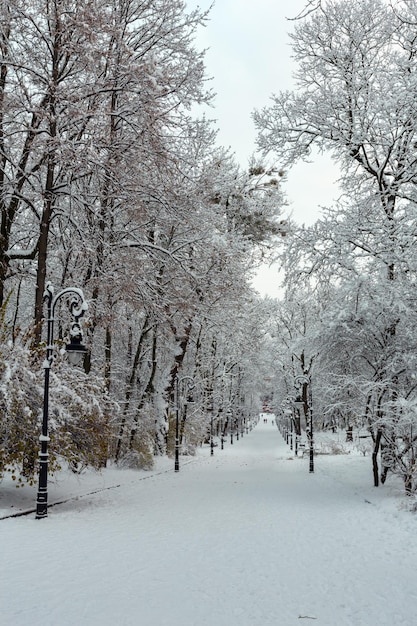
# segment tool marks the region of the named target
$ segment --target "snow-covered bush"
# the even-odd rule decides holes
[[[109,445],[112,434],[112,420],[117,418],[118,407],[108,396],[102,379],[91,374],[86,375],[82,369],[69,367],[63,359],[55,363],[51,371],[50,390],[50,417],[51,441],[54,433],[55,446],[55,453],[63,457],[69,464],[71,469],[78,472],[88,466],[98,469],[106,465]]]
[[[315,447],[316,454],[331,455],[336,455],[349,454],[349,450],[343,444],[341,441],[329,438],[326,438],[317,445]]]
[[[32,483],[37,469],[36,462],[38,457],[40,418],[43,400],[42,387],[31,366],[30,359],[30,353],[17,341],[14,345],[9,342],[0,344],[0,480],[3,476],[5,471],[11,472],[13,479],[17,481],[18,486],[25,481]]]
[[[52,474],[66,461],[75,472],[87,466],[99,468],[106,464],[108,446],[111,434],[110,413],[117,413],[117,406],[111,404],[100,377],[88,376],[79,368],[71,368],[62,356],[58,355],[50,373],[49,410],[49,470]],[[21,334],[12,341],[7,339],[4,331],[0,343],[0,480],[6,472],[10,472],[17,485],[35,482],[38,470],[39,437],[41,430],[44,389],[43,350],[30,348],[29,339]]]

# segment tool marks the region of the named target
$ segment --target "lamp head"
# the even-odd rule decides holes
[[[71,330],[71,339],[70,343],[66,345],[65,349],[67,353],[69,362],[74,366],[81,366],[87,353],[87,347],[81,343],[82,339],[82,334],[81,329],[78,324],[74,324]]]
[[[294,402],[294,406],[299,410],[303,409],[304,405],[304,402],[301,397],[297,397]]]

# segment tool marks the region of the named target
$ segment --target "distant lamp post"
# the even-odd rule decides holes
[[[304,407],[304,402],[299,395],[294,402],[294,405],[297,410],[297,413],[294,419],[295,425],[295,455],[298,456],[299,439],[301,432],[301,419],[300,417],[303,411]]]
[[[213,409],[211,410],[210,425],[210,455],[213,456],[214,454],[214,442],[213,423]]]
[[[233,444],[233,431],[234,427],[233,423],[234,417],[233,410],[231,409],[228,410],[228,415],[230,422],[229,426],[230,434],[230,442],[232,446]]]
[[[175,472],[179,472],[179,412],[180,411],[179,404],[179,381],[177,376],[175,382],[175,449],[174,458],[175,456],[174,464],[174,468]]]
[[[224,438],[223,425],[223,421],[222,417],[223,409],[221,408],[219,408],[219,413],[220,421],[219,419],[220,427],[220,434],[221,450],[225,449],[224,448]]]
[[[312,392],[311,377],[309,377],[308,386],[308,406],[310,421],[310,432],[309,445],[310,443],[309,450],[309,472],[314,474],[314,453],[313,430],[313,411],[312,396]]]
[[[87,312],[88,306],[81,289],[75,288],[65,288],[55,296],[53,285],[49,281],[45,288],[43,299],[47,304],[48,315],[47,322],[47,334],[46,357],[43,365],[44,369],[44,388],[42,430],[40,437],[41,449],[39,453],[39,484],[37,498],[36,518],[41,519],[47,517],[48,509],[48,494],[47,490],[48,470],[48,444],[50,440],[48,432],[49,408],[49,392],[50,370],[53,363],[53,353],[55,310],[56,304],[64,297],[69,297],[69,307],[73,322],[70,332],[71,342],[66,347],[69,362],[74,365],[80,365],[87,351],[82,342],[82,331],[78,320]]]
[[[190,376],[178,377],[178,374],[175,379],[174,392],[175,414],[175,441],[174,464],[174,471],[178,473],[180,468],[179,464],[180,436],[179,427],[180,415],[180,385],[185,381],[191,382],[190,389],[194,388],[194,379]]]
[[[307,407],[309,420],[307,426],[308,430],[309,452],[309,472],[314,474],[314,451],[313,428],[313,415],[312,394],[311,375],[304,375],[295,377],[295,384],[298,386],[307,385]],[[303,400],[302,402],[303,406],[304,404]],[[298,400],[301,401],[301,398]],[[297,405],[297,402],[294,404]]]
[[[308,389],[310,389],[309,396],[309,406],[308,404],[310,419],[310,431],[309,436],[310,434],[309,441],[310,444],[309,449],[309,472],[314,474],[314,454],[313,431],[313,411],[311,393],[311,382]]]

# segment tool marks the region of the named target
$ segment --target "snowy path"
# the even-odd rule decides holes
[[[182,465],[179,473],[164,473],[52,509],[48,519],[39,521],[30,516],[0,522],[0,623],[11,626],[288,626],[312,623],[321,626],[414,626],[417,622],[417,521],[413,515],[387,506],[388,493],[369,487],[369,459],[348,456],[316,457],[316,474],[309,475],[307,460],[294,459],[274,426],[261,424],[248,436],[210,457],[205,451],[194,463]]]

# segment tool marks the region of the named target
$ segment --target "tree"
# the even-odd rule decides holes
[[[4,284],[10,272],[12,260],[37,258],[36,278],[35,323],[38,327],[42,317],[42,305],[51,221],[57,213],[64,212],[70,201],[72,191],[69,185],[75,157],[85,145],[85,127],[92,104],[91,79],[94,56],[91,52],[100,22],[101,11],[95,12],[101,3],[90,0],[82,3],[63,0],[48,2],[38,0],[22,3],[17,0],[2,6],[5,27],[3,31],[2,56],[1,110],[0,123],[2,173],[0,182],[2,186],[0,257],[0,301],[4,300]],[[39,342],[40,334],[39,327],[36,336]]]
[[[255,406],[258,380],[252,375],[260,331],[250,277],[260,259],[270,252],[283,227],[280,220],[283,201],[278,174],[255,161],[248,172],[241,170],[225,150],[214,147],[216,133],[211,121],[191,118],[190,109],[195,102],[209,103],[202,52],[194,49],[194,34],[208,14],[197,9],[188,13],[182,0],[51,0],[14,1],[0,6],[5,16],[1,42],[0,143],[3,172],[0,288],[8,295],[4,343],[5,361],[16,360],[22,327],[34,341],[30,351],[24,344],[25,359],[41,359],[42,301],[45,274],[55,284],[81,286],[89,303],[89,316],[85,321],[85,339],[90,350],[83,373],[71,374],[57,363],[53,383],[61,398],[54,406],[56,449],[73,463],[73,468],[108,457],[133,466],[149,466],[154,452],[166,453],[171,439],[174,386],[178,376],[191,375],[198,385],[198,403],[183,416],[181,427],[190,452],[206,438],[208,423],[232,406],[235,414]],[[20,407],[36,430],[38,411],[27,412],[26,390]],[[33,277],[36,276],[35,331],[33,317]],[[65,329],[58,325],[58,342],[64,339]],[[27,383],[16,382],[17,389],[30,387]],[[82,427],[88,435],[83,448]],[[81,393],[68,391],[73,383]],[[226,379],[221,372],[236,371]],[[91,402],[83,402],[83,393],[88,394]]]
[[[273,97],[273,105],[255,113],[254,118],[259,131],[259,145],[266,151],[273,150],[283,166],[290,166],[299,159],[306,158],[315,144],[320,150],[329,151],[341,166],[342,182],[349,193],[355,189],[355,195],[371,201],[383,222],[387,239],[385,255],[380,260],[385,264],[388,278],[393,280],[395,271],[395,252],[398,247],[396,228],[396,211],[401,209],[403,200],[415,200],[416,165],[414,144],[416,139],[415,92],[415,45],[412,25],[406,27],[391,7],[379,0],[366,0],[366,2],[324,2],[297,27],[292,35],[294,56],[300,66],[296,74],[298,93],[282,93]],[[351,241],[353,247],[361,247],[362,242]]]
[[[385,468],[388,449],[392,467],[397,466],[410,490],[415,441],[412,437],[404,447],[403,423],[412,423],[414,419],[409,400],[414,396],[414,385],[410,377],[414,342],[406,330],[412,317],[416,257],[413,244],[415,228],[414,214],[416,170],[415,147],[417,120],[415,113],[415,57],[416,8],[414,3],[400,3],[395,8],[377,0],[362,2],[321,2],[297,25],[292,36],[294,55],[299,64],[297,75],[298,92],[275,95],[272,106],[255,114],[261,148],[275,151],[282,165],[290,165],[300,158],[306,158],[313,145],[330,152],[340,164],[345,197],[312,227],[293,230],[286,259],[287,281],[309,280],[319,284],[321,297],[327,292],[343,304],[345,312],[328,300],[325,308],[328,327],[323,330],[322,366],[330,354],[347,354],[342,347],[349,344],[348,362],[339,361],[338,394],[339,408],[344,404],[351,415],[357,410],[358,389],[364,403],[358,419],[367,421],[374,439],[374,476],[379,479],[375,461],[382,440],[385,447]]]

